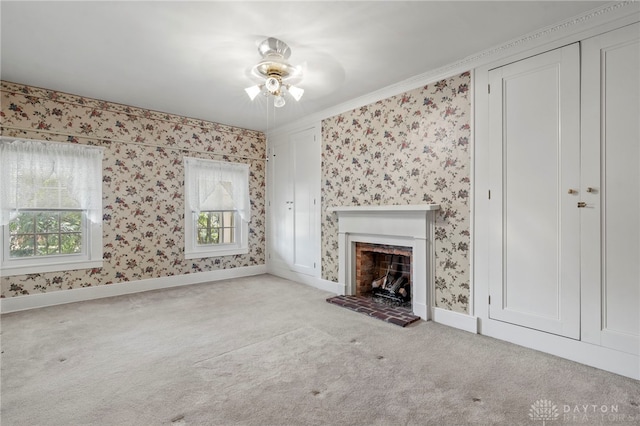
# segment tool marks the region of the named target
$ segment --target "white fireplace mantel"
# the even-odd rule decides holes
[[[440,210],[440,204],[423,204],[419,205],[398,205],[366,206],[347,206],[327,207],[327,212],[348,213],[369,212],[373,213],[380,212],[400,212],[427,211]]]
[[[355,242],[361,242],[411,247],[413,256],[412,269],[412,307],[413,313],[428,321],[430,315],[433,293],[435,253],[433,248],[434,238],[434,212],[441,207],[437,204],[417,205],[357,206],[345,206],[329,207],[326,211],[338,214],[339,282],[344,285],[343,295],[355,295]]]

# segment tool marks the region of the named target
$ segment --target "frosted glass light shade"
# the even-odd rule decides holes
[[[300,100],[304,93],[304,89],[294,86],[288,86],[288,91],[293,98],[297,101],[299,101]]]
[[[281,96],[275,96],[274,99],[274,106],[278,108],[283,107],[286,103],[285,99]]]
[[[254,100],[257,95],[261,92],[261,89],[259,85],[254,85],[256,86],[252,86],[245,89],[246,93],[247,93],[251,100]]]

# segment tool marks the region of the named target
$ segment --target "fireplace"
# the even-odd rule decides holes
[[[394,306],[411,307],[412,261],[412,251],[410,247],[355,242],[355,295],[370,297]]]
[[[327,211],[336,213],[338,217],[339,282],[344,285],[342,295],[358,295],[357,266],[358,259],[357,248],[360,244],[394,247],[391,251],[396,250],[410,253],[410,270],[407,274],[410,280],[410,304],[412,312],[424,320],[430,319],[433,293],[433,267],[435,254],[433,249],[434,233],[434,211],[439,209],[440,205],[431,204],[425,205],[390,206],[355,206],[329,207]]]

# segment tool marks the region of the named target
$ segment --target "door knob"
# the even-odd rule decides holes
[[[591,187],[587,187],[586,190],[586,192],[591,193],[595,192],[595,189]]]
[[[568,192],[568,194],[577,194],[578,191],[574,189],[569,189]]]
[[[577,205],[578,208],[582,208],[586,207],[586,202],[578,202]]]

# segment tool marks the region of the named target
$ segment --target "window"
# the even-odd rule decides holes
[[[226,244],[235,243],[235,211],[207,211],[200,213],[198,217],[197,244],[201,245],[214,244]]]
[[[102,148],[81,145],[7,138],[0,138],[0,215],[2,230],[0,235],[1,247],[2,276],[102,267],[102,231],[101,227],[102,205]]]
[[[19,258],[82,253],[83,246],[83,216],[81,211],[39,210],[41,211],[22,211],[18,213],[17,217],[9,222],[9,258]]]
[[[185,157],[185,255],[187,259],[248,253],[248,223],[250,219],[250,207],[248,181],[249,177],[249,166],[245,164],[200,159]]]

